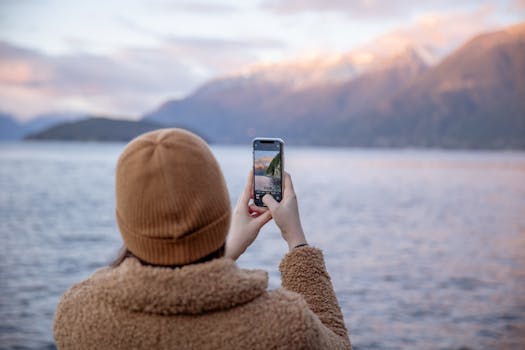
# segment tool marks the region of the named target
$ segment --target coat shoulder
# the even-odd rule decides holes
[[[79,332],[87,322],[86,318],[94,317],[100,308],[99,303],[93,294],[93,287],[94,283],[92,279],[98,272],[96,272],[93,276],[87,279],[73,285],[63,294],[58,304],[54,317],[53,331],[55,340],[59,348],[75,348],[67,345],[69,343],[74,345],[78,337],[83,337],[85,333]],[[84,312],[84,310],[90,310],[94,312]]]
[[[92,294],[94,283],[93,278],[107,270],[107,268],[102,269],[98,270],[90,277],[71,286],[62,296],[57,307],[55,318],[55,324],[58,317],[63,316],[71,308],[78,308],[78,306],[84,304],[89,299]]]

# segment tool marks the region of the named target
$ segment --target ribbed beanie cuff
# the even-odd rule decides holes
[[[180,238],[152,237],[134,233],[123,221],[117,210],[116,214],[118,226],[126,246],[136,256],[150,263],[160,265],[182,265],[190,263],[199,259],[218,249],[224,244],[227,231],[229,227],[230,219],[230,210],[216,220],[194,232],[187,233],[184,237]]]

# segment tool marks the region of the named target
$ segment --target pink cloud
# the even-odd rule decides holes
[[[520,11],[525,11],[525,0],[512,0],[511,3],[511,7]]]
[[[409,47],[414,47],[428,51],[435,58],[441,58],[466,40],[482,32],[491,31],[498,27],[498,24],[494,21],[493,10],[490,6],[483,6],[476,11],[466,12],[427,13],[419,16],[409,25],[395,29],[380,36],[364,47],[371,51],[380,51],[390,53],[403,50]]]
[[[149,48],[128,48],[106,56],[83,53],[63,55],[45,55],[33,50],[24,49],[5,42],[0,42],[0,104],[2,109],[24,118],[52,110],[59,110],[98,113],[126,114],[137,116],[154,108],[166,99],[183,96],[211,77],[230,71],[255,60],[254,51],[262,47],[278,47],[281,43],[274,40],[257,39],[242,41],[184,37],[170,37],[157,47]]]

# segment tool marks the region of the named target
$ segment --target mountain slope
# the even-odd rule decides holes
[[[286,91],[286,87],[282,84],[241,77],[230,78],[212,81],[206,84],[187,98],[180,100],[169,101],[152,113],[146,116],[143,120],[170,125],[179,125],[202,132],[214,140],[225,143],[239,142],[239,135],[246,135],[248,129],[265,125],[266,105],[270,99]]]
[[[469,41],[439,64],[423,74],[415,81],[374,114],[381,120],[380,128],[372,132],[382,138],[384,143],[389,144],[404,140],[409,144],[419,146],[434,146],[476,148],[525,148],[525,63],[525,23],[497,32],[479,36]]]

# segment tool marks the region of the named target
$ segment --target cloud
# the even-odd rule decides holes
[[[493,9],[489,6],[483,6],[477,10],[465,12],[459,11],[454,12],[430,13],[423,14],[417,17],[411,24],[394,29],[378,37],[364,46],[367,51],[388,53],[397,52],[412,47],[425,51],[428,56],[430,63],[443,57],[468,39],[481,32],[490,31],[498,28],[498,23],[494,20],[493,13]]]
[[[510,7],[513,9],[515,9],[522,12],[522,15],[525,10],[525,0],[512,0],[510,4]]]
[[[279,50],[285,47],[284,43],[278,40],[261,38],[241,39],[228,39],[202,38],[176,36],[172,36],[166,39],[166,50],[172,55],[179,57],[188,57],[192,59],[196,59],[200,66],[205,67],[213,71],[223,73],[238,69],[247,64],[256,61],[258,58],[257,52],[260,50],[273,49]]]
[[[137,116],[154,108],[166,98],[182,97],[205,81],[213,77],[241,67],[255,60],[257,50],[268,47],[277,48],[282,45],[279,41],[264,39],[233,40],[198,37],[171,37],[153,48],[126,48],[107,55],[80,53],[61,55],[46,55],[34,50],[25,49],[0,41],[0,105],[2,109],[16,114],[24,118],[52,110],[76,111],[98,113],[127,114],[133,116]]]
[[[409,15],[415,10],[423,10],[444,8],[458,3],[454,0],[406,0],[392,1],[370,0],[265,0],[260,4],[263,9],[279,14],[284,14],[288,15],[305,12],[334,12],[343,13],[355,18],[366,17],[376,17],[378,18],[391,17],[402,15]],[[479,5],[487,1],[466,0],[461,3],[462,6],[469,5]]]
[[[238,71],[272,53],[283,53],[293,45],[285,42],[287,36],[280,37],[274,32],[260,32],[263,37],[236,34],[223,31],[224,37],[181,35],[182,31],[168,30],[137,21],[133,16],[129,18],[110,15],[111,20],[118,20],[118,25],[131,33],[130,37],[148,37],[143,41],[134,41],[134,46],[116,45],[114,51],[94,50],[90,54],[84,50],[105,45],[103,40],[91,42],[76,32],[65,38],[71,49],[68,54],[45,54],[40,51],[24,48],[5,42],[0,42],[0,108],[27,118],[38,113],[56,110],[121,114],[137,116],[154,108],[166,99],[183,97],[209,79],[233,71]],[[410,24],[394,29],[380,36],[364,47],[369,52],[390,52],[413,46],[422,48],[430,53],[433,58],[440,58],[462,42],[477,33],[494,29],[496,25],[494,12],[502,7],[483,6],[477,10],[449,12],[424,12],[415,17]],[[376,10],[387,11],[390,3],[379,4],[375,0],[345,1],[314,1],[296,2],[290,0],[282,2],[283,10],[304,11],[318,7],[331,11],[338,9],[367,9],[371,14]],[[396,10],[415,4],[415,0],[402,0],[396,3]],[[354,22],[344,20],[342,24],[351,26],[342,28],[355,28]],[[188,1],[176,6],[190,6]],[[266,6],[278,3],[266,1]],[[313,40],[308,39],[307,45],[312,45]],[[301,35],[306,36],[308,32],[301,31]],[[290,22],[295,22],[296,18],[289,18]],[[430,1],[422,1],[425,6]]]
[[[170,93],[175,94],[186,90],[188,86],[196,83],[198,79],[191,71],[191,67],[186,66],[175,58],[164,56],[154,51],[123,51],[108,57],[83,53],[57,56],[47,56],[35,51],[19,48],[4,42],[0,44],[0,99],[3,109],[12,111],[24,117],[54,109],[65,110],[85,109],[95,112],[129,113],[133,115],[143,112],[154,99]]]
[[[200,14],[226,14],[238,12],[238,8],[230,4],[222,3],[215,3],[192,1],[187,1],[183,2],[157,2],[153,4],[157,7],[162,10],[166,10],[180,12],[192,12]]]
[[[340,12],[360,14],[372,14],[382,12],[391,13],[394,9],[397,13],[397,9],[402,6],[397,5],[408,1],[403,1],[393,2],[363,0],[305,0],[266,0],[261,3],[261,8],[280,14],[291,14],[305,12]]]

